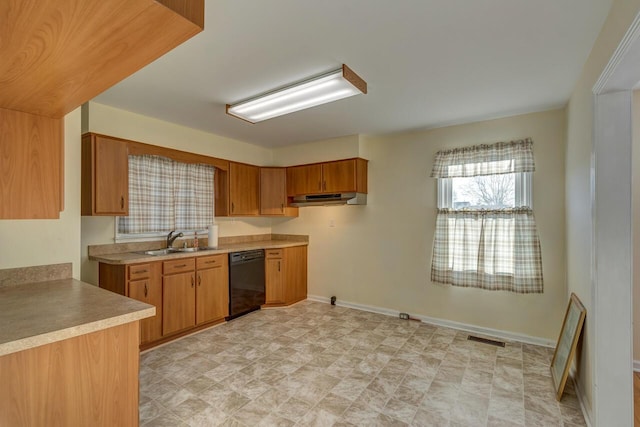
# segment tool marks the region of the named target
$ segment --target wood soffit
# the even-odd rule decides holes
[[[68,113],[203,30],[204,18],[204,0],[171,1],[135,0],[5,0],[0,3],[0,16],[4,17],[0,29],[0,94],[0,108],[60,119]]]

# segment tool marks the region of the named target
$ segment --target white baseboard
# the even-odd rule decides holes
[[[636,372],[640,372],[640,360],[633,360],[633,371]]]
[[[585,420],[587,427],[591,427],[593,425],[591,421],[590,415],[590,411],[588,410],[584,400],[585,395],[581,389],[578,382],[575,379],[576,369],[574,364],[570,369],[569,375],[569,379],[573,382],[576,393],[576,396],[578,400],[580,405],[581,411]]]
[[[483,327],[437,318],[411,314],[412,318],[417,319],[425,323],[481,334],[503,339],[554,348],[557,342],[543,338]],[[335,304],[339,306],[377,313],[394,317],[398,317],[400,312],[398,311],[385,308],[338,300]],[[325,303],[330,303],[330,298],[316,295],[307,295],[308,300]]]

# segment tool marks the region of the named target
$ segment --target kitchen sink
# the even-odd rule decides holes
[[[150,250],[139,252],[138,253],[146,255],[157,256],[166,255],[174,253],[181,252],[177,249],[173,248],[163,248],[165,249]]]
[[[191,252],[195,252],[203,250],[208,250],[208,247],[201,247],[197,248],[191,247],[186,248],[168,248],[152,250],[142,251],[137,253],[145,255],[158,256],[167,255],[176,253]]]

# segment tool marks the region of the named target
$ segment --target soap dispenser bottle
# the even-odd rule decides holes
[[[197,250],[199,246],[198,238],[197,233],[197,231],[194,231],[194,236],[193,247]]]

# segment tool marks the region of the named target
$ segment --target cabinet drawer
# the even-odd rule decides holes
[[[195,258],[184,258],[182,259],[167,261],[163,261],[163,274],[171,274],[183,272],[192,271],[195,269]]]
[[[283,249],[267,249],[269,250],[265,250],[265,258],[269,259],[270,258],[282,258],[283,254]]]
[[[202,269],[222,266],[228,263],[228,254],[218,254],[220,255],[203,256],[196,258],[197,269]]]
[[[136,265],[129,266],[129,280],[136,280],[145,279],[150,277],[151,269],[150,264],[140,264]]]

